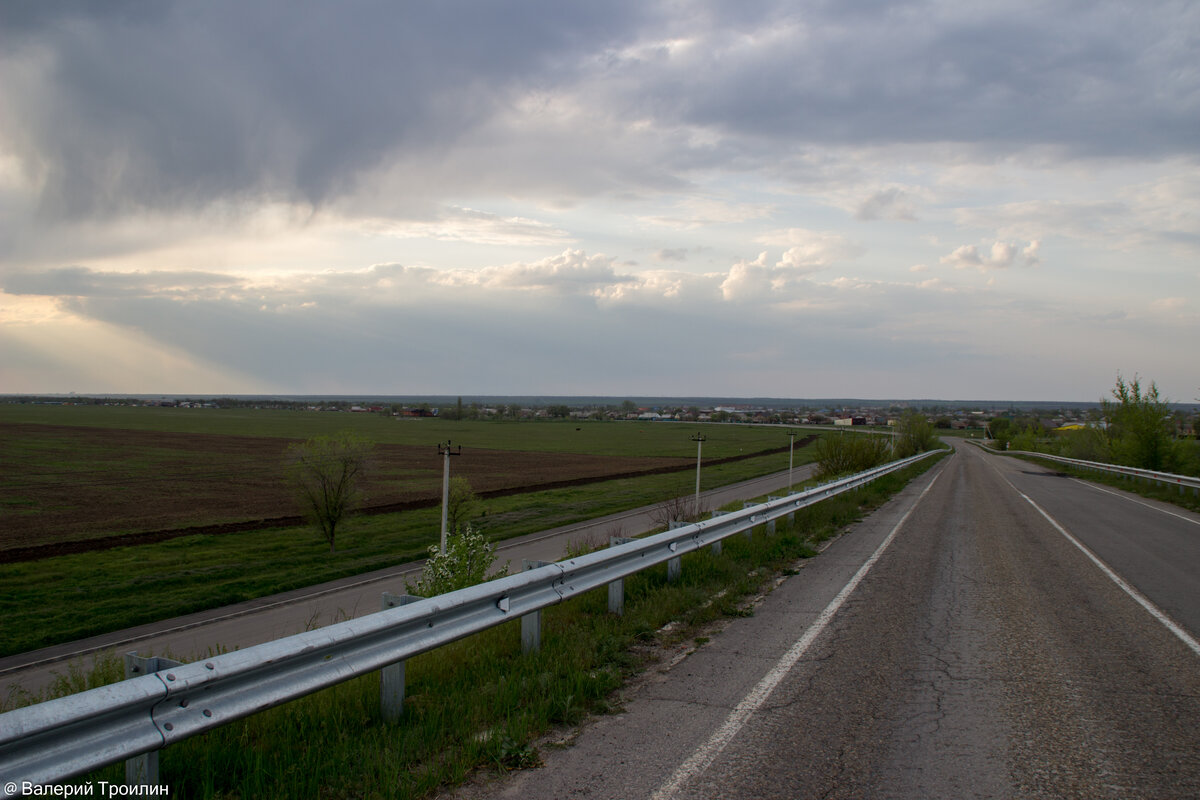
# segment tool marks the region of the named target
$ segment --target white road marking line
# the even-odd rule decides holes
[[[902,526],[940,476],[940,471],[922,492],[881,544],[802,636],[732,711],[721,726],[704,745],[695,751],[652,796],[652,800],[668,800],[689,780],[706,770],[764,703],[767,698],[829,624],[846,601],[893,540]]]
[[[1132,498],[1127,495],[1104,488],[1088,481],[1075,478],[1070,478],[1070,480],[1083,485],[1089,488],[1123,499],[1196,525],[1200,525],[1200,520],[1182,515],[1137,499]]]
[[[1040,513],[1049,523],[1082,552],[1109,578],[1178,638],[1196,654],[1200,656],[1200,643],[1152,602],[1121,577],[1079,540],[1070,533],[1035,502],[1010,483],[1013,489]]]
[[[999,469],[995,464],[991,464],[1001,479],[1040,513],[1048,522],[1092,561],[1104,574],[1178,638],[1196,654],[1200,656],[1200,643],[1170,617],[1119,575],[1085,545],[1069,532],[1027,495],[1020,491]]]
[[[1068,479],[1087,487],[1146,507],[1193,524],[1200,525],[1200,521],[1146,502],[1129,496],[1129,495],[1110,490],[1089,481],[1073,477]],[[993,461],[987,461],[1007,483],[1007,479]],[[1010,486],[1016,487],[1009,482]]]

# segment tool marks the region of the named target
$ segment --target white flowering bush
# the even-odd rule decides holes
[[[500,577],[507,573],[508,563],[488,574],[495,559],[494,546],[468,524],[462,530],[448,535],[446,554],[441,554],[439,545],[432,545],[420,579],[414,584],[406,582],[406,592],[423,597],[430,597],[460,589]]]

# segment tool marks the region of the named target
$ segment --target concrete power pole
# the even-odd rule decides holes
[[[447,547],[448,499],[449,488],[450,460],[451,455],[461,455],[462,448],[459,444],[456,449],[452,449],[449,439],[446,443],[438,445],[438,453],[444,457],[443,493],[442,502],[440,542],[440,554],[445,555]]]

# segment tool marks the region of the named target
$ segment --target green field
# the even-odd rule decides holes
[[[308,527],[284,527],[215,535],[186,535],[169,541],[0,565],[0,656],[322,582],[419,559],[438,536],[439,510],[429,508],[354,519],[339,540],[336,554]],[[787,447],[786,432],[777,428],[664,423],[554,422],[453,422],[438,420],[399,420],[371,415],[280,411],[0,405],[0,422],[103,427],[119,429],[300,438],[350,428],[377,441],[433,445],[446,439],[480,447],[617,456],[695,456],[691,435],[703,431],[705,459]],[[692,492],[694,471],[620,479],[484,500],[477,523],[491,539],[498,540],[588,519]],[[788,468],[787,450],[703,468],[704,490]],[[22,459],[54,458],[59,469],[71,470],[75,453],[38,454],[33,437],[25,437]],[[812,447],[796,451],[797,465],[811,460]]]
[[[402,419],[379,414],[258,409],[190,409],[163,407],[106,406],[62,406],[0,403],[0,423],[28,423],[154,431],[304,439],[348,430],[381,444],[401,444],[433,447],[448,440],[469,448],[623,456],[695,457],[696,443],[689,438],[699,432],[707,437],[702,450],[707,457],[718,458],[787,445],[786,431],[768,426],[663,422],[537,421],[457,421],[434,418]]]

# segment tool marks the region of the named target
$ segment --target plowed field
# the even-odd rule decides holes
[[[128,543],[159,540],[199,529],[229,530],[296,521],[296,507],[285,474],[289,439],[0,423],[0,562]],[[614,477],[693,468],[695,461],[685,458],[617,457],[555,453],[467,449],[451,461],[452,474],[466,477],[480,496],[567,485]],[[377,511],[436,504],[440,499],[443,462],[435,447],[388,444],[376,446],[365,485],[366,505]]]

